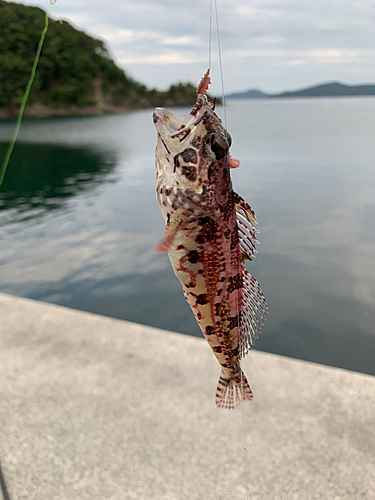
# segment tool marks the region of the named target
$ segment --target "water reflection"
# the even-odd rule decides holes
[[[256,348],[290,356],[375,374],[374,306],[375,302],[375,184],[373,126],[375,99],[325,100],[254,102],[228,106],[228,121],[233,139],[233,156],[241,159],[242,167],[233,171],[234,188],[254,207],[258,217],[261,243],[257,259],[247,267],[261,284],[270,306],[270,315]],[[0,290],[7,292],[193,335],[201,335],[166,256],[155,252],[154,247],[163,235],[163,223],[155,198],[154,150],[155,134],[150,109],[135,113],[106,117],[26,121],[0,194]],[[8,125],[0,123],[1,140],[12,134]],[[181,117],[190,110],[179,110]]]
[[[56,145],[18,143],[15,148],[2,185],[0,189],[0,225],[21,222],[38,217],[47,211],[55,210],[65,206],[69,199],[81,193],[86,192],[105,182],[115,181],[116,177],[114,170],[117,162],[114,153],[96,151],[92,148],[69,148]],[[0,158],[4,158],[8,143],[0,143]],[[4,211],[12,211],[8,216]]]

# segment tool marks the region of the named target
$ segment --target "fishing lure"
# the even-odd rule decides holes
[[[252,261],[255,256],[256,232],[255,226],[256,220],[253,210],[232,188],[229,168],[237,168],[240,163],[229,156],[231,137],[222,124],[206,94],[210,81],[208,70],[197,87],[197,100],[190,114],[182,120],[164,108],[156,108],[153,117],[158,136],[156,151],[156,195],[165,223],[165,237],[157,246],[158,251],[167,252],[175,274],[182,285],[184,294],[206,339],[221,366],[221,373],[216,392],[216,403],[217,407],[232,408],[242,401],[250,401],[253,396],[250,386],[241,368],[240,361],[247,353],[258,337],[267,314],[268,308],[260,286],[243,265],[246,260]]]

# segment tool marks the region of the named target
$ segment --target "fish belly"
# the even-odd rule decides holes
[[[217,242],[211,241],[209,245],[197,245],[195,240],[200,230],[193,231],[182,231],[177,234],[172,247],[169,251],[169,256],[174,273],[182,285],[185,297],[193,312],[200,328],[222,368],[223,375],[228,378],[235,376],[239,371],[238,349],[239,335],[239,316],[241,303],[240,268],[239,254],[237,259],[230,252],[230,248],[226,249],[224,240],[220,237]],[[232,283],[238,283],[237,288]]]

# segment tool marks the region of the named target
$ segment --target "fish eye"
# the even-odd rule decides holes
[[[219,143],[214,139],[211,142],[211,148],[212,152],[216,154],[216,153],[220,151],[221,147]]]
[[[227,139],[224,136],[220,135],[215,135],[217,136],[213,136],[209,139],[208,144],[212,152],[215,156],[216,160],[220,160],[222,159],[227,155],[229,147]]]

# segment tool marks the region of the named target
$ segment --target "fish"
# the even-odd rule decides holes
[[[255,258],[257,239],[256,216],[249,204],[233,190],[230,173],[230,168],[237,168],[241,162],[232,158],[229,153],[232,140],[215,111],[215,106],[206,95],[210,80],[208,70],[198,85],[196,102],[189,114],[181,119],[166,109],[156,108],[152,116],[157,132],[157,142],[155,154],[156,176],[156,198],[165,222],[165,237],[157,244],[156,251],[167,252],[174,272],[181,283],[185,297],[194,314],[199,326],[221,367],[221,371],[216,391],[215,401],[217,407],[231,409],[243,401],[252,401],[253,394],[249,383],[241,367],[241,360],[249,351],[258,337],[268,312],[268,307],[260,285],[244,266],[245,261]]]

